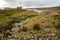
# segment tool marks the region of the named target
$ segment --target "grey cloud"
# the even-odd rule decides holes
[[[24,7],[28,6],[26,7],[33,6],[46,6],[55,5],[59,5],[60,7],[60,0],[5,0],[8,4],[8,5],[12,7],[21,6],[26,6]]]
[[[17,7],[18,5],[18,0],[5,0],[8,4],[10,7]]]
[[[25,1],[23,0],[22,0],[21,4],[23,5],[21,6],[46,6],[55,5],[59,5],[60,7],[60,1],[58,0],[32,0],[34,1],[30,0],[31,1],[27,0]]]

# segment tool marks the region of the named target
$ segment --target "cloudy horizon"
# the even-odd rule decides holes
[[[0,0],[0,8],[9,7],[13,7],[13,8],[18,6],[27,7],[34,7],[47,6],[60,6],[60,0]]]

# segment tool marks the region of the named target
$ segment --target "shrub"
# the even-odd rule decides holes
[[[14,23],[19,23],[20,22],[19,18],[15,17],[17,18],[13,18],[12,21]]]
[[[27,27],[22,27],[22,31],[27,32],[28,31]]]
[[[56,25],[58,26],[55,26],[56,29],[60,29],[60,24]]]
[[[34,30],[40,30],[40,25],[39,24],[35,24],[33,27]]]

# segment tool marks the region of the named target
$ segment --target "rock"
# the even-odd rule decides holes
[[[13,29],[12,27],[12,32],[18,32],[20,30],[19,27],[14,27]]]

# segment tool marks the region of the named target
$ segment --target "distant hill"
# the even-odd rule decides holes
[[[35,8],[25,8],[27,9],[31,9],[42,10],[60,10],[60,6],[56,6],[54,7],[47,7]]]
[[[54,10],[59,9],[60,11],[60,6],[57,6],[55,7],[44,8],[37,8],[35,9],[42,10]]]

